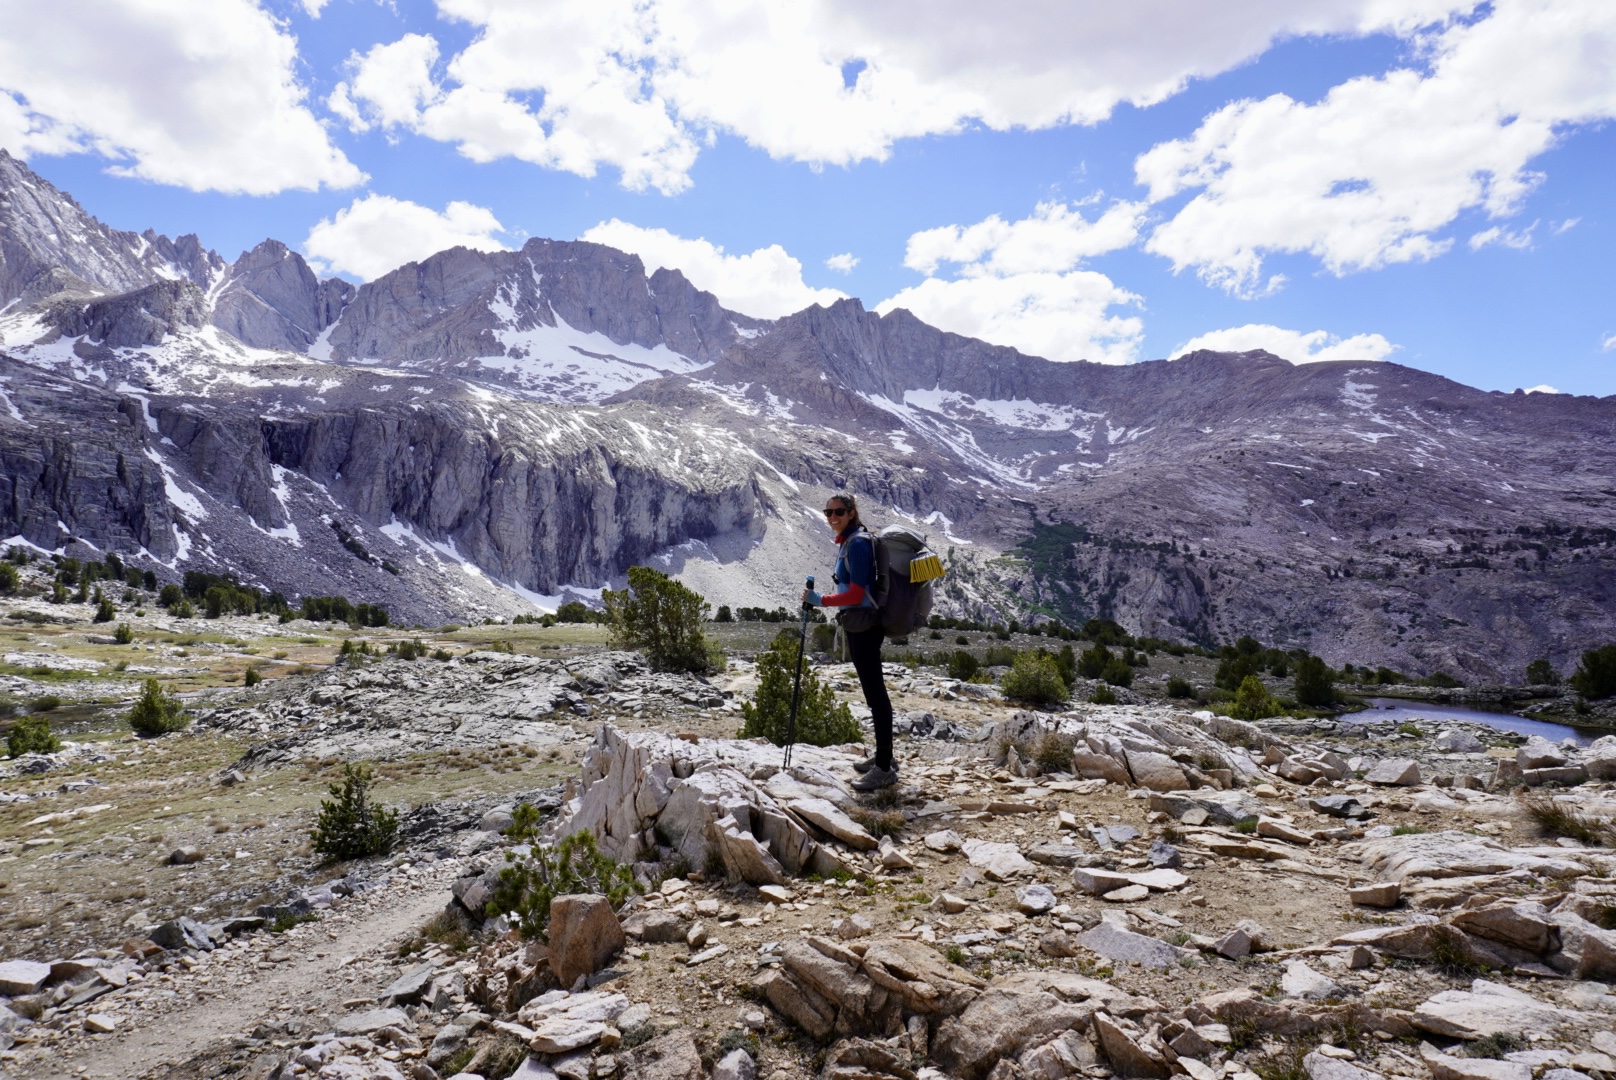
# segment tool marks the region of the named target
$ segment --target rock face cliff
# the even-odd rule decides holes
[[[879,317],[850,300],[766,322],[730,312],[678,274],[600,245],[534,240],[513,252],[446,251],[361,286],[318,278],[297,253],[268,240],[228,266],[196,241],[110,231],[14,160],[0,156],[0,351],[0,531],[46,549],[114,550],[175,575],[190,567],[220,569],[294,595],[337,592],[385,604],[407,622],[513,614],[600,589],[647,560],[693,581],[715,604],[788,604],[795,581],[827,559],[817,504],[828,489],[858,492],[874,521],[917,521],[954,560],[939,609],[980,617],[1110,617],[1141,633],[1212,642],[1248,634],[1343,661],[1497,678],[1542,655],[1563,666],[1580,650],[1616,637],[1616,399],[1486,393],[1391,363],[1292,364],[1267,354],[1203,354],[1124,367],[1054,363],[932,328],[902,310]]]

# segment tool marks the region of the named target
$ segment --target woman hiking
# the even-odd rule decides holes
[[[885,632],[873,592],[877,577],[875,540],[860,520],[855,499],[846,493],[830,496],[824,509],[828,524],[835,533],[839,551],[832,577],[839,590],[825,596],[813,590],[803,590],[802,603],[836,610],[836,620],[843,630],[851,659],[871,713],[876,742],[875,755],[853,766],[862,775],[851,784],[854,791],[869,792],[891,786],[899,780],[893,753],[893,709],[883,679],[881,653]]]

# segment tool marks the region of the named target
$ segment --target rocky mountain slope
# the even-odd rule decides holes
[[[338,592],[385,604],[406,622],[513,614],[611,584],[632,563],[650,561],[689,580],[717,605],[788,604],[801,575],[828,562],[817,503],[831,488],[857,491],[877,521],[921,522],[954,561],[941,610],[980,617],[1113,617],[1136,632],[1211,642],[1244,634],[1344,661],[1508,679],[1539,655],[1563,666],[1616,631],[1616,399],[1486,393],[1395,364],[1294,365],[1267,354],[1207,354],[1125,367],[1054,363],[937,330],[901,311],[878,317],[851,300],[766,322],[728,311],[680,275],[600,245],[534,239],[515,252],[445,251],[359,287],[317,277],[298,254],[270,239],[229,264],[196,241],[112,231],[14,159],[0,155],[0,532],[47,550],[117,551],[173,577],[187,568],[222,569],[293,595]]]

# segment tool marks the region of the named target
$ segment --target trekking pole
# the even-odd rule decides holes
[[[796,720],[799,702],[802,671],[805,651],[806,632],[811,606],[804,602],[802,609],[799,649],[795,672],[789,716],[787,737],[783,758],[783,768],[790,769],[792,750],[795,740]],[[805,588],[811,591],[814,586],[814,577],[810,574],[806,579]]]

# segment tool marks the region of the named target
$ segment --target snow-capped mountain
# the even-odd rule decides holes
[[[360,286],[318,278],[298,254],[270,239],[229,264],[195,240],[111,231],[22,165],[0,153],[0,532],[46,549],[114,550],[175,575],[187,568],[223,569],[290,594],[338,593],[385,604],[408,621],[514,613],[569,595],[591,595],[639,561],[671,569],[719,604],[788,605],[802,576],[828,558],[818,506],[827,489],[855,490],[877,519],[921,522],[957,562],[943,606],[971,614],[1116,618],[1140,633],[1223,641],[1245,633],[1345,661],[1496,676],[1543,655],[1559,663],[1616,631],[1616,399],[1486,393],[1392,363],[1292,365],[1268,354],[1204,354],[1125,367],[1055,363],[935,329],[902,311],[879,316],[848,300],[767,322],[731,312],[678,274],[601,245],[535,239],[511,252],[446,251]]]

